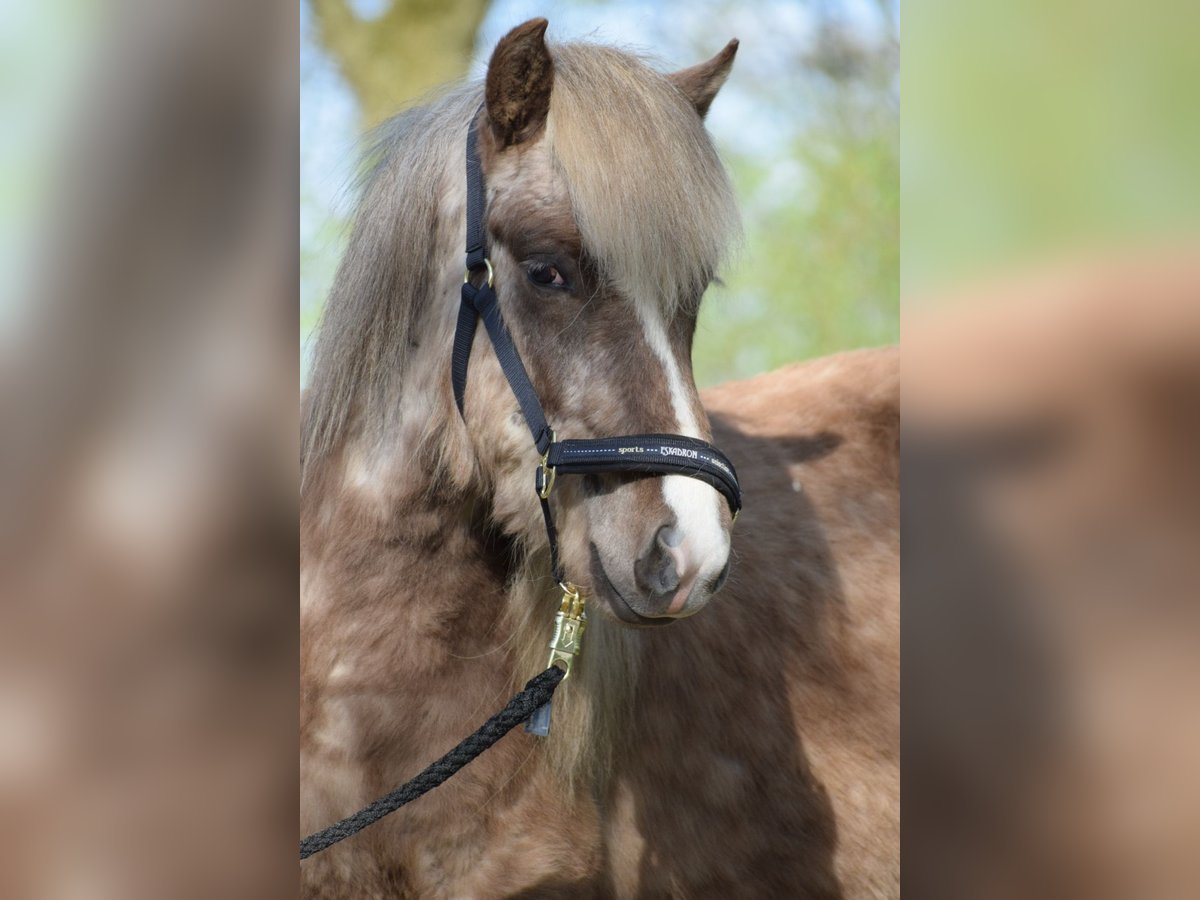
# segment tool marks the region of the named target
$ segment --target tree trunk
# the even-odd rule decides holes
[[[436,86],[464,77],[468,69],[478,28],[488,7],[488,0],[393,0],[388,11],[376,19],[361,19],[346,0],[310,0],[318,41],[337,66],[358,99],[364,127],[373,127]]]

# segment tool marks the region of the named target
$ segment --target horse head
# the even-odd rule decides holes
[[[691,348],[700,301],[739,226],[732,192],[702,119],[733,64],[736,40],[710,61],[671,75],[662,75],[626,53],[596,46],[547,46],[544,18],[519,25],[499,42],[490,60],[478,123],[479,155],[488,186],[486,226],[499,305],[533,385],[560,438],[594,438],[608,435],[668,433],[709,440],[711,431],[691,372]],[[604,474],[561,480],[554,497],[564,568],[587,595],[624,623],[642,625],[663,623],[701,610],[728,575],[732,516],[721,495],[709,485],[681,475]],[[492,494],[493,514],[505,528],[536,541],[541,522],[530,518],[532,470],[528,431],[493,354],[477,334],[473,359],[481,360],[466,392],[463,423]]]

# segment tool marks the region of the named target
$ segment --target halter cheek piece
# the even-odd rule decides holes
[[[542,462],[537,468],[535,487],[540,500],[550,547],[553,574],[566,591],[551,647],[551,665],[558,663],[568,670],[583,629],[582,600],[576,587],[565,580],[559,559],[556,532],[549,500],[557,476],[619,472],[684,475],[707,483],[724,496],[736,520],[741,507],[741,493],[734,466],[722,452],[705,441],[675,434],[646,434],[558,441],[550,426],[502,316],[494,285],[494,272],[488,258],[485,223],[486,186],[477,149],[478,115],[468,129],[466,152],[467,196],[466,233],[466,270],[453,348],[452,375],[455,400],[462,415],[469,359],[478,320],[482,319],[503,371],[515,395]],[[561,636],[564,614],[579,623],[578,634]],[[555,647],[564,641],[574,647],[574,653],[565,650],[556,657]],[[481,283],[472,284],[472,275]]]

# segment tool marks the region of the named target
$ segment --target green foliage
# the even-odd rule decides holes
[[[861,136],[837,135],[822,140],[809,133],[795,143],[790,156],[798,175],[787,175],[783,186],[776,167],[747,156],[730,159],[733,178],[743,199],[747,232],[744,250],[723,283],[709,291],[698,326],[694,354],[697,382],[705,385],[762,372],[790,362],[851,348],[898,341],[899,239],[899,189],[897,139],[894,129],[880,129]]]
[[[958,282],[984,279],[1018,266],[1037,265],[1056,256],[1195,234],[1200,226],[1200,121],[1196,100],[1200,71],[1195,0],[1082,4],[1014,0],[1002,3],[935,3],[910,20],[905,66],[905,280],[906,295],[938,296]]]

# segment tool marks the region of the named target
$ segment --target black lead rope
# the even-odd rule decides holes
[[[653,434],[557,441],[502,316],[494,286],[494,274],[487,253],[485,220],[486,186],[477,149],[478,114],[469,127],[466,151],[467,195],[466,240],[466,269],[452,355],[452,379],[455,401],[462,416],[469,361],[478,321],[482,319],[503,371],[515,395],[543,464],[538,467],[535,485],[540,500],[550,548],[553,575],[558,582],[565,582],[558,555],[557,536],[549,500],[556,476],[621,472],[688,476],[707,483],[724,496],[735,519],[742,505],[741,491],[733,465],[721,451],[705,441],[681,435]],[[460,744],[413,779],[358,812],[300,841],[301,861],[350,836],[443,783],[548,703],[566,671],[553,665],[530,681],[504,708]]]
[[[300,860],[305,859],[349,837],[442,784],[493,745],[515,727],[528,719],[539,708],[549,702],[565,675],[564,669],[552,666],[528,682],[523,690],[513,697],[505,708],[485,722],[477,731],[461,742],[452,750],[405,784],[352,815],[300,841]]]

